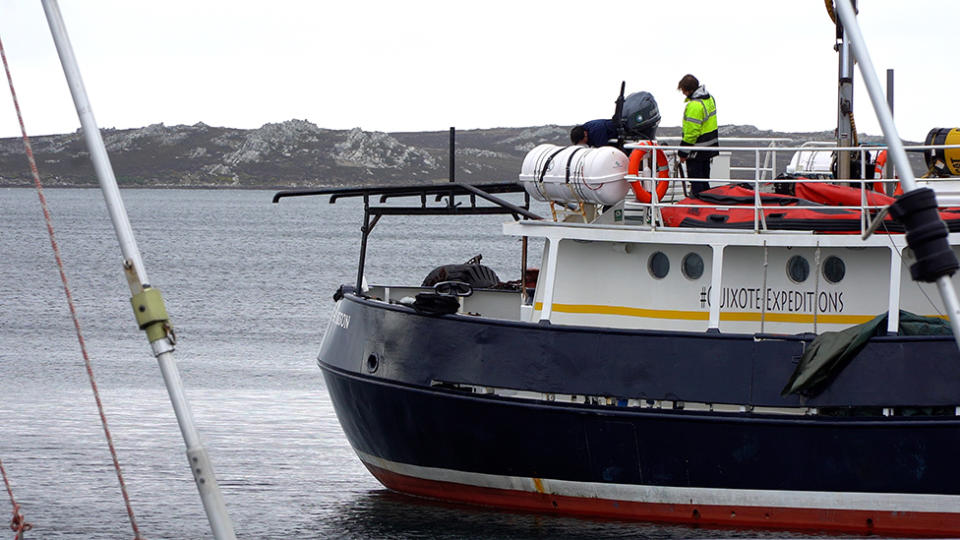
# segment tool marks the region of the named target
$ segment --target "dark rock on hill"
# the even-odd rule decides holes
[[[304,120],[292,120],[251,130],[215,127],[204,124],[169,126],[160,124],[129,130],[103,129],[102,133],[118,182],[123,187],[172,187],[291,188],[317,186],[338,186],[379,183],[445,182],[449,173],[449,131],[391,133],[324,129]],[[457,180],[475,183],[516,180],[524,154],[539,143],[568,144],[569,126],[552,125],[526,128],[503,128],[457,131],[455,161]],[[45,186],[94,186],[98,183],[80,131],[70,134],[33,137],[31,142],[41,176]],[[32,178],[20,138],[0,139],[0,186],[32,185]],[[721,136],[788,137],[797,141],[831,139],[831,132],[792,134],[758,130],[751,126],[721,126]],[[679,128],[660,128],[659,136],[679,135]]]

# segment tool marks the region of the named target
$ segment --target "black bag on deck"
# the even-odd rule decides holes
[[[495,288],[500,282],[498,276],[492,269],[486,266],[478,264],[452,264],[440,266],[436,268],[429,273],[423,281],[421,286],[426,287],[433,287],[437,282],[450,281],[458,281],[466,283],[475,288]]]
[[[454,314],[459,310],[460,306],[458,299],[454,296],[448,296],[435,293],[420,293],[415,296],[415,301],[412,306],[416,311],[421,313],[435,315]]]

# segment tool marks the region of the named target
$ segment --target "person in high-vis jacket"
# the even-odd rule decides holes
[[[717,117],[715,100],[693,75],[687,74],[679,81],[678,88],[686,97],[684,115],[682,125],[682,137],[681,146],[714,147],[719,146]],[[688,178],[710,178],[711,159],[720,153],[717,150],[698,149],[688,151],[682,150],[677,153],[680,161],[686,164]],[[701,192],[710,188],[709,183],[704,181],[691,181],[693,196],[698,196]]]

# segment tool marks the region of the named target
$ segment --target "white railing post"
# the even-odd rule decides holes
[[[545,239],[547,251],[547,260],[545,264],[545,274],[543,282],[544,291],[541,306],[540,322],[544,321],[549,322],[552,315],[552,309],[554,298],[556,274],[557,274],[558,248],[559,241],[551,237]]]

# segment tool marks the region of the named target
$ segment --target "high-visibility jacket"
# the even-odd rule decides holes
[[[687,98],[682,125],[682,137],[681,146],[719,146],[718,133],[718,126],[716,112],[716,104],[714,99],[702,85]],[[708,159],[720,154],[716,151],[696,150],[691,152],[681,151],[677,153],[682,157],[688,157],[692,159]]]

